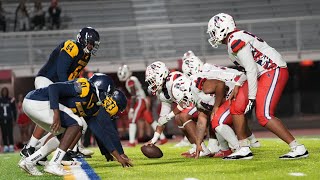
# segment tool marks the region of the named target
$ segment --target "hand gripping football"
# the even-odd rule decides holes
[[[164,155],[163,154],[160,148],[155,145],[147,144],[149,145],[145,145],[141,146],[141,151],[146,157],[151,158],[160,158]]]

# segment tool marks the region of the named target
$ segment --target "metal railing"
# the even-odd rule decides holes
[[[186,50],[193,50],[199,56],[206,61],[216,62],[217,64],[226,62],[226,50],[224,46],[214,49],[208,44],[206,30],[207,22],[199,23],[177,24],[161,24],[129,27],[101,28],[98,29],[101,37],[101,43],[97,56],[92,58],[92,63],[90,63],[92,68],[102,67],[106,68],[104,72],[115,72],[114,66],[124,63],[132,64],[134,70],[144,70],[145,65],[155,60],[162,60],[167,62],[173,66],[177,65],[172,61],[179,59]],[[246,20],[241,20],[236,22],[238,27],[252,32],[268,42],[273,47],[285,55],[290,63],[309,56],[316,60],[320,59],[319,46],[320,48],[320,16],[306,16],[304,17],[272,18],[268,19]],[[22,66],[25,69],[31,68],[31,74],[40,66],[44,63],[51,52],[58,44],[67,39],[74,39],[79,30],[60,30],[58,31],[46,31],[18,32],[0,33],[1,42],[0,49],[1,56],[0,61],[1,68],[21,69]],[[165,36],[161,32],[163,31],[167,32]]]

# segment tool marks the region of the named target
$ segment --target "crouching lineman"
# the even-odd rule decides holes
[[[106,137],[106,126],[100,122],[104,119],[110,119],[110,115],[114,115],[122,107],[118,107],[117,102],[107,95],[114,91],[113,81],[109,76],[102,74],[94,74],[89,80],[85,78],[81,78],[71,81],[51,84],[47,87],[34,90],[28,93],[25,98],[23,104],[23,110],[35,123],[47,131],[55,135],[64,134],[60,143],[56,136],[51,138],[46,144],[33,154],[26,158],[22,158],[19,163],[19,167],[32,175],[43,175],[35,166],[36,162],[56,149],[57,149],[49,163],[45,166],[44,171],[56,175],[62,176],[70,173],[61,168],[61,161],[67,150],[76,138],[77,134],[81,131],[83,124],[83,118],[85,119],[89,127],[93,132],[119,162],[123,167],[132,166],[129,159],[122,157],[117,150]],[[104,113],[105,110],[109,113]]]
[[[132,77],[132,73],[127,65],[122,65],[124,66],[119,67],[117,74],[118,77],[120,81],[124,81],[126,89],[127,89],[131,96],[130,107],[128,114],[129,122],[129,143],[126,145],[129,147],[134,147],[136,144],[135,139],[136,141],[137,123],[136,125],[137,120],[141,119],[143,118],[149,125],[150,123],[154,131],[157,125],[157,122],[153,120],[152,114],[147,106],[147,102],[146,95],[143,89],[142,88],[141,84],[137,77],[133,76]],[[164,144],[168,141],[164,135],[163,132],[160,136],[160,144]],[[140,129],[138,138],[142,138],[142,129],[141,131]]]
[[[146,81],[148,84],[148,88],[153,94],[157,95],[161,103],[161,108],[160,117],[158,120],[158,125],[155,132],[153,138],[146,144],[155,144],[159,138],[161,133],[163,132],[164,126],[168,121],[175,117],[178,121],[178,126],[184,133],[187,136],[191,143],[195,143],[196,139],[196,123],[192,120],[194,115],[197,113],[197,109],[194,107],[183,108],[178,105],[172,110],[172,104],[176,102],[172,94],[172,86],[175,80],[181,76],[185,76],[183,74],[177,71],[169,73],[169,70],[163,62],[158,61],[149,65],[146,70]],[[219,150],[218,147],[214,148],[216,151],[212,152],[202,143],[203,152],[201,152],[201,156],[210,156]],[[189,152],[181,154],[187,157],[192,157],[192,155],[195,151],[195,147],[194,150],[192,148]]]
[[[210,83],[215,83],[219,84],[221,80],[225,83],[221,86],[226,88],[226,94],[223,94],[227,96],[233,91],[234,87],[239,87],[246,82],[246,77],[244,73],[239,71],[231,68],[204,63],[191,51],[189,51],[184,54],[183,59],[182,70],[184,74],[190,77],[192,81],[196,82],[204,78],[209,79],[213,79],[217,80]],[[211,116],[219,119],[211,119],[212,127],[214,130],[220,134],[222,133],[221,131],[230,127],[225,127],[224,122],[228,123],[232,123],[232,119],[229,115],[229,105],[225,104],[227,112],[221,111],[225,115],[222,117],[216,116],[217,114]],[[215,97],[210,95],[204,95],[201,90],[195,90],[195,95],[200,93],[199,97],[202,101],[196,99],[195,102],[197,107],[201,109],[208,107],[212,108],[215,102]],[[247,125],[246,132],[248,139],[250,142],[250,147],[260,147],[260,143],[255,137],[251,131]],[[226,151],[222,149],[219,154],[223,156],[230,154],[230,150]],[[210,104],[210,106],[203,106],[200,104]],[[223,137],[230,133],[221,134]],[[225,100],[226,97],[220,97]],[[213,109],[206,109],[210,111]],[[247,83],[243,86],[246,87]]]

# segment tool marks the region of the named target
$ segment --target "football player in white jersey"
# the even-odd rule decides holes
[[[261,126],[265,127],[276,135],[290,146],[291,150],[290,152],[279,157],[281,159],[294,159],[308,157],[308,152],[304,145],[297,142],[297,141],[283,124],[275,115],[275,110],[287,82],[289,75],[287,65],[280,54],[273,48],[260,38],[246,31],[237,29],[233,17],[225,13],[221,13],[214,16],[209,20],[207,32],[210,36],[209,40],[208,40],[212,47],[217,48],[219,44],[226,44],[227,46],[229,57],[234,64],[244,68],[247,76],[248,86],[248,92],[249,102],[246,106],[246,111],[250,111],[256,104],[255,112],[258,120]],[[240,127],[245,127],[246,122],[243,113],[234,111],[232,104],[237,97],[237,91],[236,87],[230,97],[231,101],[231,107],[230,111],[233,117],[233,122],[237,136],[243,146],[248,146],[249,142],[246,138],[245,133],[245,129]],[[229,156],[229,159],[236,159],[251,152],[248,151],[238,151]]]
[[[148,84],[148,88],[152,93],[158,97],[161,102],[161,109],[160,116],[158,120],[158,125],[153,138],[146,144],[155,144],[159,138],[160,134],[164,129],[164,125],[170,120],[175,117],[177,121],[179,127],[184,133],[188,138],[191,143],[195,143],[196,137],[196,123],[192,120],[196,114],[197,110],[196,108],[192,106],[184,108],[178,105],[174,108],[171,106],[176,103],[175,99],[173,98],[172,91],[172,85],[177,78],[184,76],[181,72],[175,71],[170,73],[169,70],[163,62],[157,61],[148,66],[146,70],[146,81]],[[212,154],[202,141],[201,146],[203,151],[199,156],[209,156]],[[192,158],[195,157],[195,148],[186,153],[182,153],[181,155]]]
[[[246,82],[246,77],[244,73],[239,71],[235,69],[230,68],[206,63],[204,64],[192,51],[188,51],[188,52],[184,54],[183,59],[182,69],[183,73],[190,77],[193,83],[203,79],[215,79],[224,82],[226,90],[225,99],[230,95],[235,86],[242,86],[243,83]],[[230,114],[229,107],[229,103],[223,103],[219,108],[218,113],[215,113],[213,117],[210,119],[212,128],[214,130],[223,137],[226,137],[226,139],[234,148],[238,148],[238,142],[235,136],[233,130],[228,126],[232,125],[232,118]],[[201,90],[193,89],[193,95],[192,102],[200,109],[211,112],[213,106],[215,102],[215,95],[210,95],[204,94]],[[250,147],[260,147],[260,144],[255,137],[249,128],[247,126],[246,131],[247,136],[250,141]],[[224,157],[231,154],[231,152],[228,146],[222,147],[220,152],[214,155],[217,157]],[[192,88],[189,88],[191,92]],[[219,141],[221,138],[218,137]]]
[[[148,105],[146,95],[138,78],[134,76],[132,76],[132,73],[127,65],[122,65],[124,66],[119,67],[117,74],[119,80],[125,82],[125,86],[131,96],[130,104],[130,108],[128,113],[128,117],[130,122],[129,127],[129,142],[127,146],[132,147],[136,145],[135,139],[136,139],[137,126],[136,121],[143,118],[146,122],[152,126],[155,131],[156,125],[157,127],[157,122],[153,120],[152,114],[148,107],[147,108]],[[160,137],[160,144],[164,144],[168,141],[164,134],[162,133]]]

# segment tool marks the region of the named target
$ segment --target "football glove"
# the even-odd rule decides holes
[[[251,113],[253,108],[254,108],[256,103],[255,100],[256,99],[249,99],[249,101],[248,106],[247,104],[245,111],[245,115],[247,113]]]

